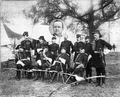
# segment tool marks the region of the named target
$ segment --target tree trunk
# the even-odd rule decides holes
[[[94,31],[91,27],[89,30],[89,33],[90,41],[91,43],[94,39],[93,32]]]

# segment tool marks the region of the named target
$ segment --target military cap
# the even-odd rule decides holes
[[[28,36],[28,32],[26,30],[23,34],[23,36]]]
[[[52,40],[56,39],[56,37],[52,37]]]
[[[77,34],[76,37],[77,38],[81,37],[81,35],[79,34]]]
[[[102,37],[102,36],[99,30],[95,30],[94,33],[95,34],[99,34],[100,37]]]
[[[40,36],[39,39],[45,40],[44,36]]]

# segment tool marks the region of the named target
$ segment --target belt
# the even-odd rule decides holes
[[[75,62],[75,64],[81,64],[81,62]]]
[[[25,50],[25,52],[30,52],[30,50]]]
[[[101,53],[98,51],[94,51],[94,53]]]

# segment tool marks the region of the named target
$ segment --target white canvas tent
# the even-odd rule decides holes
[[[39,36],[44,36],[46,40],[46,41],[50,42],[52,37],[53,37],[49,30],[49,26],[47,25],[43,25],[37,24],[33,26],[32,33],[30,34],[31,36],[30,37],[34,39],[37,39],[38,41]],[[68,34],[68,39],[72,41],[74,43],[76,41],[75,34],[70,31],[66,31],[67,36]],[[59,43],[59,39],[57,39],[57,43]],[[61,41],[63,41],[63,37],[62,36]]]
[[[30,35],[31,38],[36,39],[38,40],[39,36],[44,36],[47,41],[50,41],[52,37],[52,36],[49,30],[49,26],[45,25],[43,25],[37,24],[33,26],[32,33]]]
[[[3,23],[1,23],[1,36],[0,40],[1,42],[1,46],[3,46],[11,44],[11,42],[7,35],[7,34],[4,28]]]

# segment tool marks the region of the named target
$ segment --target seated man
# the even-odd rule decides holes
[[[26,58],[22,48],[18,48],[17,50],[16,57],[17,55],[16,62],[17,73],[16,76],[17,80],[20,80],[21,76],[21,71],[20,70],[22,69],[27,70],[32,68],[30,64],[31,64],[30,57],[28,57]],[[29,74],[28,77],[29,79]]]
[[[36,69],[40,69],[45,70],[51,66],[52,60],[52,55],[50,51],[48,50],[48,46],[44,46],[43,50],[39,52],[39,59],[37,61],[36,65],[33,67]],[[37,80],[39,75],[39,71],[35,71],[35,79],[33,80]],[[44,80],[44,72],[41,72],[42,77]]]
[[[62,47],[64,48],[61,48],[61,54],[59,55],[58,56],[51,67],[50,66],[50,70],[54,70],[60,72],[66,72],[66,71],[70,66],[69,67],[70,62],[70,58],[69,54],[66,53],[66,48]],[[55,80],[54,79],[57,74],[55,72],[52,77],[51,81]]]
[[[34,48],[30,38],[29,39],[29,35],[27,31],[26,30],[23,34],[23,39],[20,43],[20,45],[15,49],[19,48],[18,52],[19,51],[21,51],[19,54],[19,58],[16,59],[17,64],[16,62],[17,68],[18,69],[22,69],[22,68],[26,70],[26,69],[30,70],[28,69],[32,69],[31,54],[31,50],[35,49]],[[31,79],[32,75],[31,71],[30,73],[29,71],[27,74],[28,79]],[[17,70],[17,78],[20,79],[20,71]],[[30,62],[28,62],[26,64],[26,60]]]
[[[84,70],[85,70],[88,58],[89,57],[85,54],[85,50],[83,45],[80,49],[80,51],[75,60],[75,62],[73,68],[68,69],[68,73],[72,73],[82,77],[84,76],[83,73],[84,75]],[[73,78],[71,78],[71,81],[75,81],[75,79]]]
[[[70,58],[69,54],[66,53],[66,48],[63,47],[61,50],[61,54],[59,55],[58,56],[54,62],[50,69],[53,70],[66,72],[66,69],[70,67],[69,65],[70,63]]]

